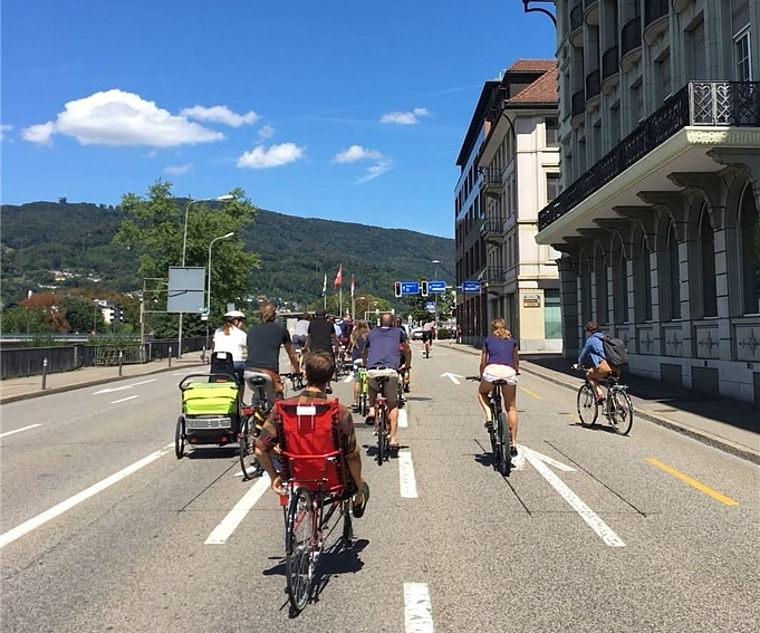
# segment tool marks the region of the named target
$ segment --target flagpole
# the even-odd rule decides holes
[[[339,291],[340,314],[340,318],[342,318],[343,312],[343,307],[342,286],[342,279]]]

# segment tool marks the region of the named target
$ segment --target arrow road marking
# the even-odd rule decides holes
[[[571,490],[555,473],[551,471],[544,461],[538,457],[534,451],[524,449],[526,453],[526,459],[547,481],[560,495],[602,539],[605,544],[615,547],[622,547],[626,545],[619,536]]]
[[[453,383],[458,385],[462,383],[457,379],[459,378],[463,378],[463,376],[462,376],[448,372],[441,374],[441,377],[446,377],[450,378]]]
[[[537,459],[562,471],[571,472],[576,470],[576,469],[548,456],[542,454],[532,449],[530,449],[521,445],[518,445],[520,453],[524,454],[525,456],[530,455]]]

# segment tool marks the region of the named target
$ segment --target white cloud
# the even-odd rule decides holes
[[[10,131],[13,129],[13,125],[7,124],[0,124],[0,140],[4,140],[4,137],[5,133]]]
[[[391,169],[393,165],[392,159],[384,159],[367,169],[364,176],[358,180],[356,184],[361,184],[370,181]]]
[[[180,165],[171,165],[164,168],[164,173],[172,175],[183,175],[187,173],[193,169],[193,162]]]
[[[261,142],[270,138],[274,135],[275,131],[274,127],[270,125],[265,125],[258,130],[258,137]]]
[[[262,145],[257,146],[252,150],[246,152],[239,157],[236,165],[240,168],[263,169],[280,166],[299,160],[303,157],[304,147],[299,147],[293,143],[285,143],[281,144],[273,145],[267,149]]]
[[[159,148],[224,140],[224,135],[156,106],[155,102],[145,100],[136,94],[113,89],[103,92],[98,92],[87,97],[66,103],[63,112],[58,114],[56,120],[30,126],[21,130],[24,140],[39,144],[50,145],[54,133],[75,138],[83,145],[132,146],[142,145]]]
[[[367,149],[359,145],[353,145],[344,151],[337,153],[332,162],[339,163],[352,163],[360,160],[367,159],[377,160],[383,157],[382,152]]]
[[[180,116],[203,121],[221,123],[236,128],[242,125],[255,123],[260,117],[256,112],[250,111],[243,115],[235,113],[227,106],[218,106],[207,107],[196,105],[195,107],[183,109],[180,113]]]
[[[417,107],[410,111],[394,111],[383,115],[380,119],[380,123],[391,123],[403,125],[411,125],[418,124],[420,118],[429,116],[431,112],[426,108]]]

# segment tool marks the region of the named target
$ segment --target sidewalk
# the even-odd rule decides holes
[[[624,372],[622,382],[627,385],[634,404],[634,431],[636,418],[644,419],[678,432],[760,465],[760,408],[745,402],[715,396],[694,390],[644,378]],[[582,376],[571,368],[573,361],[552,353],[520,355],[520,372],[532,374],[576,392],[581,384]],[[480,355],[480,350],[467,345],[455,344],[449,345],[442,341],[440,345],[475,355]]]
[[[196,367],[200,373],[208,373],[208,365],[201,362],[199,352],[184,354],[182,359],[171,358],[171,367],[167,359],[141,364],[128,364],[122,366],[122,377],[117,366],[103,367],[86,367],[73,371],[48,374],[46,378],[46,389],[42,389],[42,375],[6,379],[0,382],[0,405],[54,393],[60,393],[84,387],[99,385],[167,371],[178,372]]]

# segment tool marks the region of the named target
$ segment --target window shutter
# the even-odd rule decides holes
[[[750,19],[749,0],[732,0],[731,5],[731,14],[732,34],[735,35],[750,24]]]
[[[692,51],[691,49],[693,79],[698,80],[703,79],[707,79],[707,70],[705,40],[704,22],[700,22],[691,33]]]

